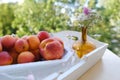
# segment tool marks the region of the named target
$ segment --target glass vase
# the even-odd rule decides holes
[[[81,30],[82,28],[81,33],[82,31],[81,36],[81,37],[78,41],[74,42],[72,48],[74,49],[78,56],[80,58],[92,51],[97,47],[92,43],[92,42],[87,39],[87,27],[82,27]]]

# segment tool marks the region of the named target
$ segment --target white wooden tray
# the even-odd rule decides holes
[[[68,35],[72,36],[76,36],[80,38],[80,32],[72,31],[61,31],[63,32],[53,33],[53,37],[54,36],[60,37],[64,42],[66,50],[67,48],[68,54],[61,60],[56,60],[52,62],[52,61],[39,62],[24,64],[12,65],[4,67],[0,67],[0,80],[32,80],[75,80],[79,77],[95,64],[103,55],[107,47],[107,44],[105,43],[100,42],[96,40],[95,40],[88,36],[88,40],[89,40],[95,44],[97,48],[93,51],[86,55],[81,59],[78,58],[75,54],[71,47],[74,41],[68,39],[67,37]],[[74,56],[73,54],[74,53]],[[32,79],[29,79],[30,78]]]

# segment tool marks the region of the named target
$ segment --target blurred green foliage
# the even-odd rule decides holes
[[[11,34],[13,33],[18,35],[19,36],[34,34],[41,30],[45,30],[51,32],[56,32],[64,30],[69,30],[73,29],[67,23],[68,19],[69,21],[69,15],[68,17],[67,13],[63,14],[60,14],[60,12],[62,8],[58,6],[53,5],[55,1],[60,1],[58,0],[25,0],[23,4],[19,5],[15,3],[0,4],[0,36],[6,35],[7,34]],[[97,1],[98,0],[90,0],[89,5],[90,8],[93,8],[97,10],[102,16],[102,23],[96,25],[89,29],[89,35],[101,41],[105,42],[109,44],[109,46],[108,48],[120,56],[120,17],[120,5],[119,7],[120,0],[102,0],[103,2],[101,7],[96,7]],[[75,0],[71,0],[71,2],[67,0],[61,0],[61,2],[66,3],[75,3]],[[80,4],[84,3],[85,0],[80,0]],[[80,29],[78,28],[74,28],[74,30],[80,31]],[[56,9],[57,7],[57,11]]]
[[[14,8],[13,4],[0,4],[0,36],[2,36],[6,34],[10,34],[14,32],[14,30],[11,25],[12,25],[12,21],[13,21],[15,17],[14,16],[14,11],[13,13]]]
[[[26,34],[32,34],[36,33],[41,30],[45,30],[50,32],[59,31],[63,29],[67,28],[66,25],[66,16],[62,15],[63,14],[56,15],[56,13],[53,6],[54,2],[54,0],[47,0],[49,1],[44,0],[41,2],[36,2],[33,0],[25,0],[25,2],[21,5],[17,6],[14,14],[15,16],[15,18],[12,24],[13,27],[16,28],[20,28],[16,31],[16,35],[17,34],[20,36],[22,36]]]
[[[101,41],[105,42],[109,44],[108,48],[118,55],[120,56],[120,5],[119,7],[120,0],[101,0],[103,1],[102,4],[103,6],[100,8],[96,8],[100,14],[101,14],[103,19],[102,18],[102,23],[95,25],[98,27],[93,27],[91,30],[91,36],[95,35],[93,34],[101,35],[97,37],[95,36],[93,37]]]

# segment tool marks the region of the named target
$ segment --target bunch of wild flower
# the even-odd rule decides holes
[[[84,27],[88,27],[92,26],[99,21],[101,17],[100,16],[95,10],[91,10],[85,7],[84,6],[82,13],[76,13],[71,19],[71,21],[73,24],[77,24],[77,26]]]

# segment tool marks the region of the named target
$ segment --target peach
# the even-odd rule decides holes
[[[59,41],[63,46],[64,48],[64,44],[62,40],[63,39],[61,39],[58,37],[51,37],[54,39]]]
[[[45,47],[46,45],[46,43],[54,41],[56,39],[50,38],[43,40],[40,44],[41,47]]]
[[[15,46],[14,46],[16,51],[19,53],[25,51],[27,51],[29,49],[29,45],[27,41],[28,40],[23,39],[19,39],[15,42]]]
[[[16,43],[16,38],[10,35],[6,35],[2,37],[1,41],[2,45],[5,50],[9,50],[14,47],[15,41]]]
[[[27,40],[27,37],[29,36],[25,35],[21,38]]]
[[[1,52],[0,53],[0,66],[7,65],[11,64],[13,62],[13,58],[11,57],[7,51],[3,51]]]
[[[35,57],[35,61],[40,61],[41,59],[40,50],[38,49],[30,51],[33,53]]]
[[[20,38],[16,35],[14,34],[10,35],[15,38],[16,41]]]
[[[62,44],[58,41],[51,38],[47,38],[49,39],[46,39],[41,42],[39,47],[41,55],[45,60],[51,60],[58,59],[62,58],[62,57],[64,53],[64,48]]]
[[[0,52],[1,52],[3,48],[2,49],[2,44],[0,39]]]
[[[16,64],[17,63],[17,59],[19,54],[14,50],[10,50],[12,51],[9,51],[10,56],[13,58],[13,62],[11,63]]]
[[[40,31],[40,33],[39,31],[37,35],[40,41],[43,41],[45,39],[46,39],[50,37],[50,34],[46,31]]]
[[[17,62],[20,63],[25,63],[34,62],[35,58],[35,56],[29,51],[23,51],[25,52],[21,52],[18,56]]]
[[[38,37],[35,35],[31,35],[29,36],[28,36],[27,40],[29,45],[29,49],[32,50],[38,49],[39,47],[40,42]]]

